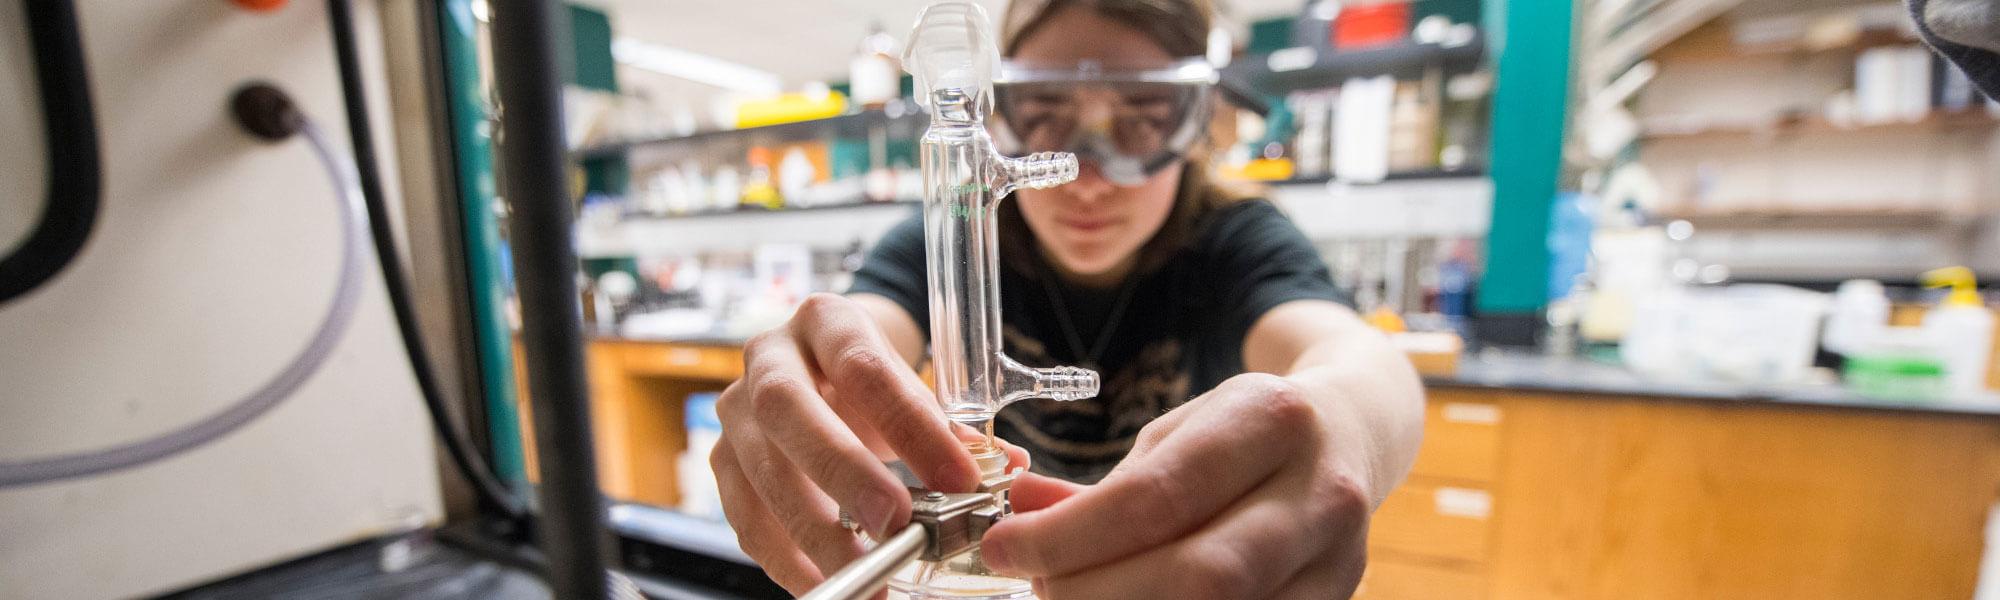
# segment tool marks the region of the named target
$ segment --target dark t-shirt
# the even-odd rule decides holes
[[[1332,284],[1327,267],[1299,230],[1270,203],[1251,199],[1212,211],[1198,226],[1194,240],[1161,267],[1115,289],[1098,290],[1062,285],[1045,269],[1035,274],[1002,268],[1001,291],[1004,351],[1027,366],[1080,365],[1098,370],[1102,381],[1098,397],[1072,403],[1033,398],[1005,406],[995,420],[996,435],[1031,451],[1033,471],[1078,482],[1095,482],[1128,453],[1141,426],[1244,370],[1241,352],[1249,328],[1268,310],[1291,300],[1318,299],[1347,303]],[[879,294],[901,305],[929,333],[923,224],[919,215],[893,228],[873,248],[849,292]],[[1102,337],[1105,341],[1098,365],[1082,359]],[[1058,303],[1068,309],[1067,325],[1054,310]]]

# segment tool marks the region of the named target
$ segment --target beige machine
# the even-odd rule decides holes
[[[332,297],[341,248],[334,183],[301,139],[266,144],[247,135],[229,118],[228,98],[247,81],[263,80],[282,88],[340,144],[346,143],[337,74],[324,3],[294,2],[275,11],[249,12],[226,0],[153,1],[81,0],[77,7],[88,60],[103,169],[102,205],[95,233],[73,264],[45,287],[0,306],[0,463],[82,451],[146,438],[211,415],[265,380],[305,343]],[[441,517],[438,469],[425,411],[400,348],[375,264],[365,260],[356,316],[324,365],[282,404],[213,443],[144,466],[69,481],[0,489],[0,599],[134,597],[171,591]],[[0,255],[17,243],[41,210],[45,166],[36,79],[21,2],[0,2],[0,214]],[[391,206],[399,199],[383,56],[364,50]],[[361,2],[358,20],[364,42],[383,38],[375,2]]]

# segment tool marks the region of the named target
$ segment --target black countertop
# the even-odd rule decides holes
[[[1426,384],[1431,387],[1531,391],[1665,399],[1778,404],[1834,408],[2000,417],[2000,395],[1990,392],[1980,397],[1909,401],[1866,396],[1835,384],[1752,384],[1721,381],[1655,378],[1642,375],[1620,366],[1576,357],[1549,356],[1523,352],[1489,351],[1462,356],[1453,375],[1425,377]],[[671,337],[596,335],[594,340],[665,343],[717,346],[740,346],[745,340],[720,333],[699,336]]]
[[[1484,352],[1462,356],[1455,374],[1425,378],[1430,387],[1529,391],[1726,402],[1763,403],[1833,408],[1897,411],[2000,417],[2000,396],[1990,392],[1980,397],[1916,401],[1905,401],[1865,396],[1835,384],[1754,384],[1697,380],[1678,380],[1649,377],[1619,366],[1576,357],[1560,357],[1508,352]]]

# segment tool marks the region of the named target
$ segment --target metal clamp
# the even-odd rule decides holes
[[[1014,476],[1003,474],[984,480],[976,491],[969,493],[943,493],[912,486],[912,523],[831,576],[821,585],[804,596],[800,600],[845,600],[865,597],[880,589],[896,571],[912,560],[942,561],[976,547],[993,524],[1011,512],[1007,497]],[[903,464],[897,462],[889,464],[908,484],[915,480]],[[841,511],[841,525],[858,530],[848,512]]]

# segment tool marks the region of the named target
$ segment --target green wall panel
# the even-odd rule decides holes
[[[590,8],[568,4],[568,14],[571,25],[572,38],[572,54],[570,68],[566,78],[568,82],[585,88],[617,93],[616,69],[611,50],[613,34],[609,18],[605,13]]]
[[[447,0],[439,5],[439,31],[443,51],[446,105],[452,132],[451,148],[455,165],[470,293],[472,297],[474,335],[485,394],[484,403],[493,470],[501,480],[517,486],[527,485],[516,404],[510,327],[504,309],[509,294],[504,253],[505,243],[500,234],[498,218],[494,210],[495,190],[492,141],[486,122],[488,114],[477,57],[476,26],[469,0]]]
[[[1569,87],[1573,3],[1569,0],[1489,1],[1486,18],[1502,23],[1497,42],[1500,46],[1492,124],[1492,178],[1495,187],[1491,229],[1487,238],[1487,263],[1476,304],[1483,313],[1533,313],[1543,308],[1547,300],[1549,253],[1547,246],[1550,210],[1557,191]]]

